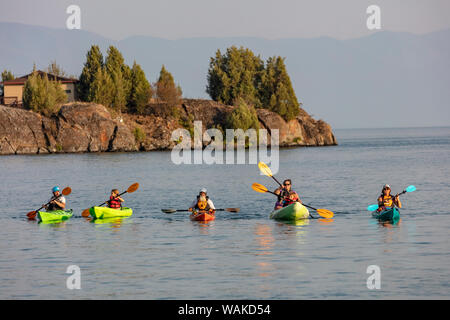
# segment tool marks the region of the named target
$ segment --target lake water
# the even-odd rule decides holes
[[[250,185],[255,181],[273,189],[277,186],[270,178],[260,175],[256,165],[174,165],[170,160],[170,152],[81,154],[0,157],[0,223],[0,299],[391,299],[450,299],[450,245],[449,241],[450,211],[448,207],[450,192],[450,128],[417,128],[409,129],[335,130],[339,146],[318,148],[297,148],[280,150],[279,180],[289,177],[305,203],[318,208],[325,208],[335,212],[334,220],[312,219],[292,224],[277,222],[268,218],[274,203],[273,195],[253,192]],[[124,196],[127,205],[134,209],[133,216],[124,220],[106,223],[94,223],[80,217],[81,210],[106,201],[112,188],[124,190],[135,181],[141,183],[138,191]],[[66,223],[51,225],[25,220],[26,212],[37,208],[49,198],[51,186],[72,187],[72,194],[67,197],[68,207],[74,209],[75,216]],[[412,183],[418,191],[402,195],[401,220],[396,224],[382,224],[371,217],[365,207],[374,203],[384,183],[389,183],[396,194]],[[240,213],[218,212],[216,220],[207,224],[190,221],[187,213],[164,214],[160,208],[186,209],[201,187],[206,187],[217,208],[240,207]],[[81,271],[81,290],[68,290],[66,285],[68,265],[78,265]],[[381,272],[381,289],[369,290],[367,285],[369,265],[378,265]]]

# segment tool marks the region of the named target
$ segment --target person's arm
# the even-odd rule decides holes
[[[395,198],[395,203],[399,209],[400,208],[402,207],[402,206],[399,196],[397,195]]]
[[[64,210],[65,208],[65,200],[63,198],[59,198],[52,201],[54,203],[62,209]]]
[[[208,199],[208,203],[209,207],[213,210],[215,210],[215,207],[212,201],[213,200]]]
[[[296,192],[297,198],[297,203],[298,201],[301,205],[302,203],[302,201],[297,193]]]
[[[116,199],[121,202],[124,202],[124,199],[119,196],[116,198]]]
[[[380,197],[376,200],[378,200],[378,206],[380,207],[384,205],[382,197]]]
[[[194,200],[188,210],[190,211],[194,211],[193,210],[195,207],[197,202],[198,201]]]

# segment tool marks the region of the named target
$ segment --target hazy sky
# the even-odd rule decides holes
[[[70,4],[77,4],[81,9],[81,28],[115,40],[119,40],[132,35],[146,35],[171,39],[194,37],[254,36],[272,39],[283,38],[328,36],[341,39],[363,36],[370,33],[366,26],[367,15],[366,10],[369,5],[376,4],[381,8],[381,16],[382,30],[399,31],[406,31],[420,34],[443,29],[450,28],[450,0],[310,0],[170,0],[132,0],[122,1],[100,0],[0,0],[0,22],[15,22],[59,28],[64,28],[68,15],[65,10]]]

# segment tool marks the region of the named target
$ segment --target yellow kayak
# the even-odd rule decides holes
[[[294,203],[280,209],[276,210],[275,210],[271,213],[269,217],[272,219],[290,221],[292,221],[309,218],[310,214],[307,208],[298,202]]]
[[[91,216],[95,219],[103,219],[119,217],[128,217],[132,215],[132,209],[127,207],[123,207],[118,209],[116,209],[105,207],[91,207],[89,210]]]

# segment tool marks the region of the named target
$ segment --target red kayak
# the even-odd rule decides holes
[[[215,219],[215,213],[214,211],[212,212],[195,212],[190,215],[190,219],[194,221],[211,221]]]

